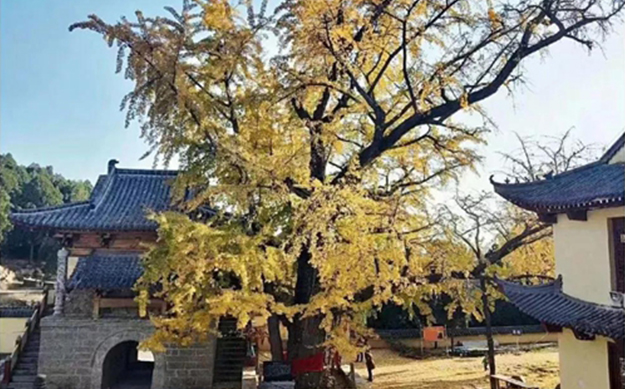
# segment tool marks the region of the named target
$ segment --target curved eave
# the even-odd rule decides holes
[[[122,227],[118,226],[89,227],[57,225],[51,224],[52,225],[44,224],[32,224],[19,222],[15,222],[12,224],[32,230],[35,230],[55,232],[72,233],[109,233],[122,232],[126,233],[131,232],[152,232],[156,233],[158,227],[138,226],[127,226]]]
[[[575,201],[552,204],[548,203],[530,202],[510,196],[505,191],[497,189],[499,184],[494,186],[495,192],[503,198],[521,208],[538,213],[563,213],[574,210],[584,210],[605,208],[616,207],[625,205],[625,196],[617,196],[600,198],[587,201]]]
[[[84,201],[75,203],[29,210],[23,210],[12,212],[9,216],[11,222],[15,225],[35,230],[67,231],[82,232],[123,232],[134,231],[149,232],[156,231],[157,227],[156,223],[144,219],[139,222],[127,223],[122,221],[118,223],[111,222],[100,225],[93,225],[93,223],[85,223],[85,216],[93,207],[91,201]]]
[[[597,335],[615,339],[625,339],[625,309],[611,306],[594,303],[575,298],[562,292],[562,283],[559,279],[552,283],[539,286],[524,286],[508,281],[496,280],[497,284],[507,298],[524,313],[544,323],[572,329],[590,335]]]
[[[496,193],[505,199],[522,208],[539,213],[564,213],[570,211],[621,206],[625,204],[625,164],[621,163],[609,164],[595,162],[540,181],[524,183],[502,183],[494,181],[491,175],[490,180]]]
[[[54,219],[79,211],[88,209],[90,205],[90,201],[78,202],[34,209],[27,209],[15,211],[9,214],[9,218],[12,223],[16,225],[33,229],[58,229],[57,223],[54,223]]]

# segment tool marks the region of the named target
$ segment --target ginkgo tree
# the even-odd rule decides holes
[[[480,103],[505,87],[512,91],[524,75],[522,61],[560,41],[570,40],[589,49],[610,29],[610,24],[623,8],[623,0],[518,0],[498,1],[450,0],[284,0],[269,10],[266,0],[255,6],[251,1],[201,0],[184,2],[181,9],[166,7],[166,16],[148,17],[137,11],[136,18],[107,23],[94,15],[69,27],[94,31],[118,49],[117,67],[135,86],[122,101],[129,122],[136,120],[153,153],[167,163],[177,157],[182,171],[175,183],[177,211],[153,216],[160,226],[158,243],[146,256],[144,275],[139,286],[145,293],[153,283],[170,308],[166,316],[158,319],[153,344],[169,341],[188,343],[205,334],[210,323],[225,315],[236,317],[241,327],[251,320],[278,315],[289,330],[288,357],[294,361],[311,357],[330,347],[351,351],[349,334],[364,331],[355,319],[391,300],[399,303],[422,300],[431,262],[424,245],[436,218],[427,203],[432,191],[457,178],[479,160],[473,146],[482,142],[490,124]],[[305,371],[296,377],[297,388],[320,387],[321,373]],[[462,111],[484,120],[481,126],[466,125],[456,114]]]

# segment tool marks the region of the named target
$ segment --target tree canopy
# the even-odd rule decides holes
[[[433,265],[427,249],[437,228],[437,216],[429,204],[433,188],[440,189],[480,161],[474,146],[483,142],[491,123],[479,103],[506,87],[513,92],[524,76],[523,61],[559,41],[570,40],[590,49],[609,30],[611,20],[623,9],[623,1],[575,0],[474,1],[464,0],[364,0],[282,1],[271,11],[264,0],[256,10],[251,2],[184,1],[181,9],[166,7],[167,16],[149,17],[137,10],[135,19],[109,23],[94,15],[69,27],[94,31],[118,48],[117,69],[135,84],[120,106],[127,111],[127,123],[138,119],[142,133],[158,159],[179,158],[183,172],[177,181],[178,200],[186,200],[186,212],[154,215],[160,226],[158,243],[148,254],[141,286],[145,298],[150,284],[162,284],[161,296],[172,306],[167,315],[157,320],[159,327],[153,340],[189,342],[206,332],[209,322],[225,315],[235,316],[242,327],[251,319],[279,315],[289,328],[289,358],[305,358],[328,346],[348,350],[349,333],[360,332],[363,314],[388,302],[416,302],[438,290],[427,281]],[[319,387],[318,377],[305,375],[297,380],[298,387]],[[459,118],[460,111],[483,119],[481,125],[468,125]]]
[[[89,198],[92,188],[91,183],[87,180],[70,180],[55,172],[51,166],[44,167],[34,164],[27,166],[19,165],[10,154],[2,154],[0,158],[0,239],[6,234],[6,238],[2,245],[2,252],[4,257],[29,258],[31,247],[37,249],[44,243],[45,233],[29,231],[18,228],[12,228],[8,217],[10,210],[38,208],[85,200]],[[54,246],[36,255],[42,260],[53,257]]]

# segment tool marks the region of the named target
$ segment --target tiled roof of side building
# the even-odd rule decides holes
[[[619,138],[604,154],[598,161],[577,168],[540,181],[525,183],[498,183],[491,179],[495,192],[520,207],[540,213],[563,213],[569,210],[580,210],[592,208],[612,207],[621,205],[625,205],[625,164],[621,162],[611,163],[611,161],[625,145],[625,132]]]
[[[615,339],[625,339],[625,309],[621,308],[584,301],[565,294],[562,290],[562,278],[557,280],[548,284],[537,286],[526,286],[507,281],[497,280],[497,284],[509,300],[523,312],[544,323],[573,329],[582,333],[592,335],[599,335]]]
[[[45,208],[15,211],[11,215],[11,220],[15,224],[33,228],[98,231],[148,231],[157,229],[156,223],[146,218],[147,211],[163,211],[171,208],[170,185],[177,175],[177,171],[165,170],[149,170],[117,169],[112,165],[108,174],[100,176],[88,201]]]
[[[538,212],[553,213],[562,213],[570,210],[619,206],[625,204],[625,164],[620,163],[610,164],[596,162],[544,180],[530,183],[512,184],[497,183],[491,180],[494,187],[495,192],[509,201],[523,208]]]
[[[8,307],[0,306],[0,318],[27,318],[31,317],[35,310],[35,307]]]
[[[95,254],[89,257],[80,257],[68,284],[69,289],[96,289],[105,290],[128,289],[132,288],[137,280],[144,273],[139,254],[126,254],[104,255]]]

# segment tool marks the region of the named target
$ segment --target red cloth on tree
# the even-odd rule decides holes
[[[319,372],[324,370],[324,355],[322,352],[314,355],[310,357],[299,359],[293,360],[292,365],[292,375],[298,375],[303,373],[314,372]]]

